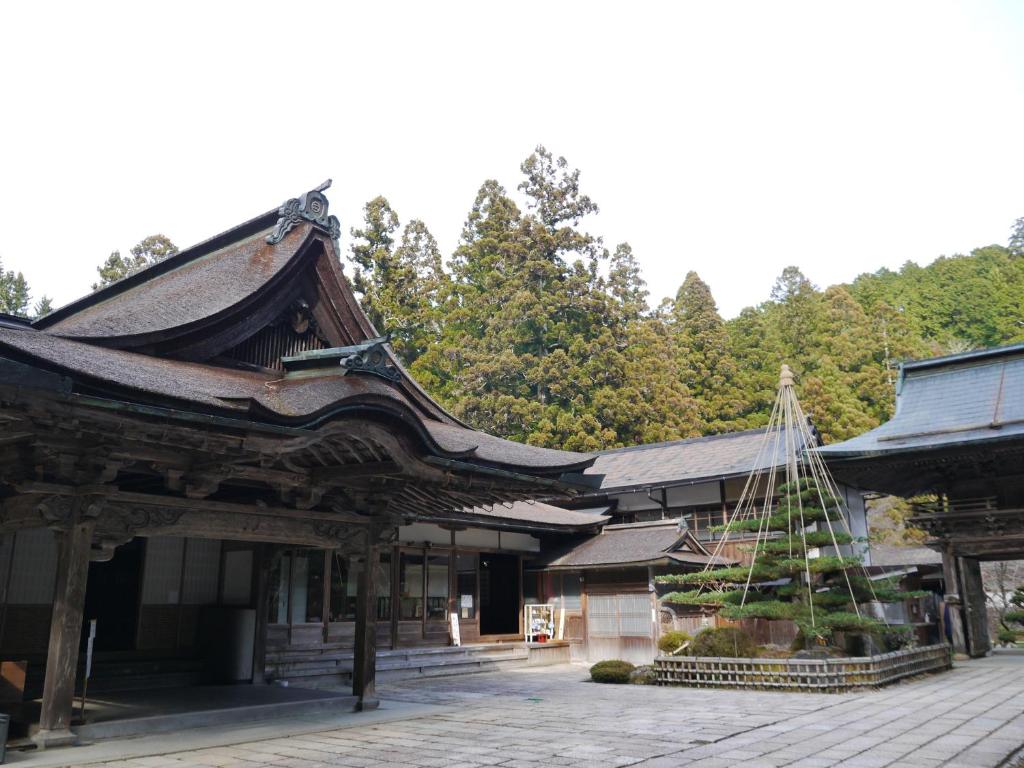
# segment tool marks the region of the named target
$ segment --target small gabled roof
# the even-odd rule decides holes
[[[887,423],[849,440],[818,448],[819,453],[829,459],[852,459],[946,449],[957,446],[1024,439],[1024,344],[1008,346],[906,363],[901,367],[895,415]]]
[[[713,479],[747,475],[756,469],[769,468],[773,455],[782,455],[765,446],[766,439],[775,440],[763,428],[660,443],[641,445],[599,452],[596,460],[586,475],[604,475],[600,488],[604,492],[640,487],[665,486]]]
[[[680,527],[680,520],[659,521],[605,526],[601,533],[535,561],[531,567],[559,570],[582,570],[596,568],[631,567],[683,564],[702,567],[708,564],[729,565],[732,561],[715,556],[686,529]]]

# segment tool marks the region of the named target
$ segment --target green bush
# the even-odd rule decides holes
[[[690,656],[735,657],[756,657],[756,647],[752,638],[744,631],[735,627],[706,628],[696,636],[688,651]]]
[[[1024,624],[1024,610],[1011,610],[1006,612],[1004,617],[1006,621],[1013,623],[1019,623]]]
[[[635,668],[633,664],[622,660],[606,660],[597,663],[590,668],[591,679],[596,682],[622,684],[630,682],[630,678]]]
[[[630,682],[634,684],[645,685],[653,685],[657,683],[657,678],[653,665],[642,665],[635,668],[630,675]]]
[[[678,630],[674,630],[663,633],[658,640],[657,644],[660,651],[667,654],[675,653],[678,649],[686,643],[692,641],[692,637],[688,633]]]
[[[1002,629],[998,631],[997,636],[998,641],[1002,643],[1015,643],[1017,638],[1017,633],[1012,630]]]

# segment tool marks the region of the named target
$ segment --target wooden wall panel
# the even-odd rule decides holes
[[[211,605],[217,602],[219,585],[221,542],[217,540],[188,539],[185,554],[185,564],[182,576],[182,591],[181,602],[186,605]],[[251,582],[251,571],[247,574]]]
[[[179,605],[142,605],[140,610],[137,646],[139,650],[170,650],[176,648],[178,633],[178,627]]]
[[[267,648],[277,650],[288,647],[289,639],[289,629],[286,625],[276,624],[268,625],[267,632]]]
[[[177,638],[178,646],[181,648],[190,649],[196,646],[198,638],[199,624],[202,608],[197,605],[182,605],[179,609],[179,616]]]
[[[0,639],[0,648],[6,653],[30,654],[47,653],[52,605],[6,605],[3,635]]]
[[[180,602],[182,568],[185,539],[180,537],[156,537],[147,539],[142,594],[142,605],[176,605]]]
[[[13,555],[10,572],[10,579],[7,591],[7,603],[13,605],[33,605],[52,604],[54,586],[56,577],[57,545],[53,531],[41,528],[18,531],[14,538]]]
[[[293,624],[291,632],[291,647],[302,646],[304,647],[323,644],[323,624],[303,623],[301,624]]]

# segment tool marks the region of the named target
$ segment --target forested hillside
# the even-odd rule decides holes
[[[653,310],[634,254],[627,242],[611,246],[581,225],[597,220],[598,205],[581,190],[579,172],[541,147],[522,163],[518,195],[525,208],[498,181],[488,180],[479,188],[454,254],[443,255],[423,221],[412,220],[404,225],[383,196],[366,203],[363,225],[353,228],[354,283],[377,328],[393,332],[395,347],[421,383],[456,414],[473,425],[511,439],[584,451],[765,425],[782,361],[797,371],[799,394],[826,440],[842,440],[878,425],[892,413],[896,367],[900,360],[1024,340],[1024,219],[1018,220],[1008,246],[987,245],[966,256],[943,257],[923,268],[909,262],[899,271],[882,270],[824,290],[812,285],[797,267],[788,267],[776,281],[768,301],[724,322],[709,289],[694,270],[684,274],[676,295]]]

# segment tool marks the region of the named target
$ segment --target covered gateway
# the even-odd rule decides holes
[[[990,648],[983,586],[979,561],[1024,558],[1024,344],[1018,344],[905,363],[900,368],[895,416],[886,423],[849,441],[818,448],[837,478],[851,485],[917,499],[917,515],[912,521],[932,534],[931,546],[942,554],[951,639],[958,650],[983,656]]]

